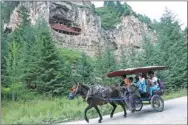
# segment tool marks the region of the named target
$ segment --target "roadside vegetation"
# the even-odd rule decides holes
[[[165,71],[156,72],[159,78],[165,81],[165,86],[166,92],[163,99],[169,99],[183,96],[187,94],[187,50],[186,46],[187,32],[187,28],[182,30],[178,21],[169,10],[165,10],[164,14],[159,22],[156,22],[152,24],[156,31],[157,36],[157,40],[154,45],[148,35],[144,35],[142,51],[138,53],[133,49],[129,50],[126,48],[122,49],[121,60],[117,62],[116,57],[113,52],[113,51],[106,47],[103,53],[93,58],[87,56],[84,52],[68,49],[60,48],[62,49],[56,48],[47,25],[44,20],[39,19],[36,25],[31,25],[30,22],[27,8],[22,6],[19,11],[19,16],[22,21],[17,29],[10,33],[4,33],[2,27],[1,30],[2,35],[1,68],[1,89],[2,105],[1,109],[2,113],[2,124],[10,124],[17,123],[21,124],[37,123],[35,124],[48,123],[63,122],[72,120],[83,119],[83,114],[86,104],[80,98],[80,105],[77,100],[68,100],[67,98],[70,88],[75,81],[79,82],[83,82],[88,85],[101,83],[99,84],[113,85],[120,82],[120,79],[116,78],[111,79],[106,77],[106,73],[117,69],[153,65],[164,65],[170,67]],[[16,5],[8,1],[1,4],[4,13]],[[112,106],[108,105],[100,107],[103,115],[108,114]],[[95,110],[88,111],[88,117],[97,117]],[[2,19],[1,26],[3,26],[3,24],[9,15],[4,14]],[[123,111],[119,107],[116,112]],[[110,3],[106,4],[105,6],[111,6]],[[109,24],[102,24],[107,26]]]
[[[47,97],[37,96],[37,97],[27,101],[21,100],[14,102],[10,101],[6,101],[6,100],[2,102],[2,116],[3,114],[2,124],[28,124],[32,123],[33,124],[56,123],[80,120],[84,119],[84,111],[87,106],[87,105],[83,100],[83,99],[79,97],[78,99],[70,100],[68,98],[64,97],[59,97],[51,98],[51,99]],[[184,89],[168,93],[163,96],[164,100],[172,99],[175,98],[188,95],[187,94],[187,89]],[[99,106],[100,112],[101,110],[102,115],[109,115],[112,110],[112,106],[108,104],[107,105]],[[94,118],[98,117],[98,115],[95,109],[92,109],[88,111],[88,118]],[[121,107],[117,105],[117,108],[115,112],[121,112],[123,111]],[[145,104],[148,105],[150,104]]]

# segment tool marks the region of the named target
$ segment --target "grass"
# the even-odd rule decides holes
[[[187,89],[181,89],[181,90],[173,92],[168,93],[163,96],[163,99],[166,100],[167,100],[180,97],[185,96],[187,96]]]
[[[12,102],[14,101],[2,101],[2,110],[1,108],[2,114],[2,124],[28,124],[30,123],[35,124],[50,123],[50,124],[54,123],[65,122],[69,121],[76,120],[84,119],[84,111],[87,106],[88,105],[84,102],[83,101],[82,103],[83,99],[79,98],[80,104],[78,104],[78,100],[77,99],[73,100],[69,100],[65,98],[54,98],[50,99],[46,97],[41,98],[40,96],[40,98],[36,98],[32,100],[28,101],[23,101],[23,100]],[[163,97],[165,100],[179,97],[187,95],[187,89],[182,90],[174,92],[164,95]],[[112,106],[108,104],[100,107],[99,108],[101,112],[103,116],[111,113],[112,107]],[[88,118],[91,118],[98,117],[98,115],[95,110],[96,109],[92,109],[88,111]],[[122,111],[121,107],[119,105],[116,110],[116,112],[118,112]]]

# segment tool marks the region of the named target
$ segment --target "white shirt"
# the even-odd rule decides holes
[[[150,79],[152,83],[150,84],[154,87],[158,87],[158,81],[157,83],[158,78],[156,77],[152,77],[154,78]]]
[[[145,78],[141,78],[140,81],[141,83],[145,82]]]

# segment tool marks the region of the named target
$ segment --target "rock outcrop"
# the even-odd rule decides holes
[[[11,15],[10,22],[7,27],[11,27],[14,30],[20,21],[18,17],[17,9],[22,5],[29,9],[30,15],[31,23],[34,24],[36,23],[37,19],[43,17],[48,23],[52,33],[52,35],[58,46],[66,48],[70,48],[75,49],[86,52],[89,56],[93,56],[100,53],[106,45],[114,51],[116,55],[119,55],[120,51],[122,47],[134,47],[135,49],[139,49],[141,44],[142,38],[143,38],[142,34],[146,34],[152,37],[153,41],[155,38],[154,32],[150,31],[146,24],[144,24],[137,19],[137,18],[133,16],[129,16],[123,17],[121,23],[116,26],[116,28],[109,30],[105,30],[101,28],[101,24],[100,17],[95,14],[91,8],[91,2],[71,2],[65,1],[63,2],[54,2],[56,3],[48,2],[21,2],[15,9]],[[66,34],[56,30],[56,31],[50,27],[51,22],[50,21],[52,18],[56,20],[58,16],[66,19],[71,22],[68,23],[76,25],[81,29],[80,35],[71,35],[67,33]],[[73,27],[68,26],[69,29]],[[63,25],[65,24],[60,24]]]

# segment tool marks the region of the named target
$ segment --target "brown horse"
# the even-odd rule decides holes
[[[110,115],[111,119],[112,118],[115,110],[117,106],[116,104],[121,105],[122,109],[123,107],[124,113],[124,117],[128,116],[127,115],[125,107],[125,102],[121,100],[113,100],[115,101],[111,100],[105,99],[100,96],[100,92],[98,96],[98,94],[96,94],[92,96],[87,99],[88,106],[86,108],[84,112],[84,116],[85,120],[89,123],[89,119],[87,117],[87,111],[92,108],[94,107],[98,113],[100,118],[98,121],[100,124],[102,120],[103,119],[101,114],[97,106],[99,105],[103,105],[109,103],[113,106],[113,109]],[[76,84],[72,86],[71,91],[69,95],[69,99],[74,99],[75,96],[78,95],[82,96],[85,101],[85,99],[89,89],[89,86],[84,84],[78,83],[76,83]],[[118,89],[114,87],[110,86],[106,86],[105,89],[106,87],[109,91],[110,90],[109,98],[120,98],[120,95]]]

